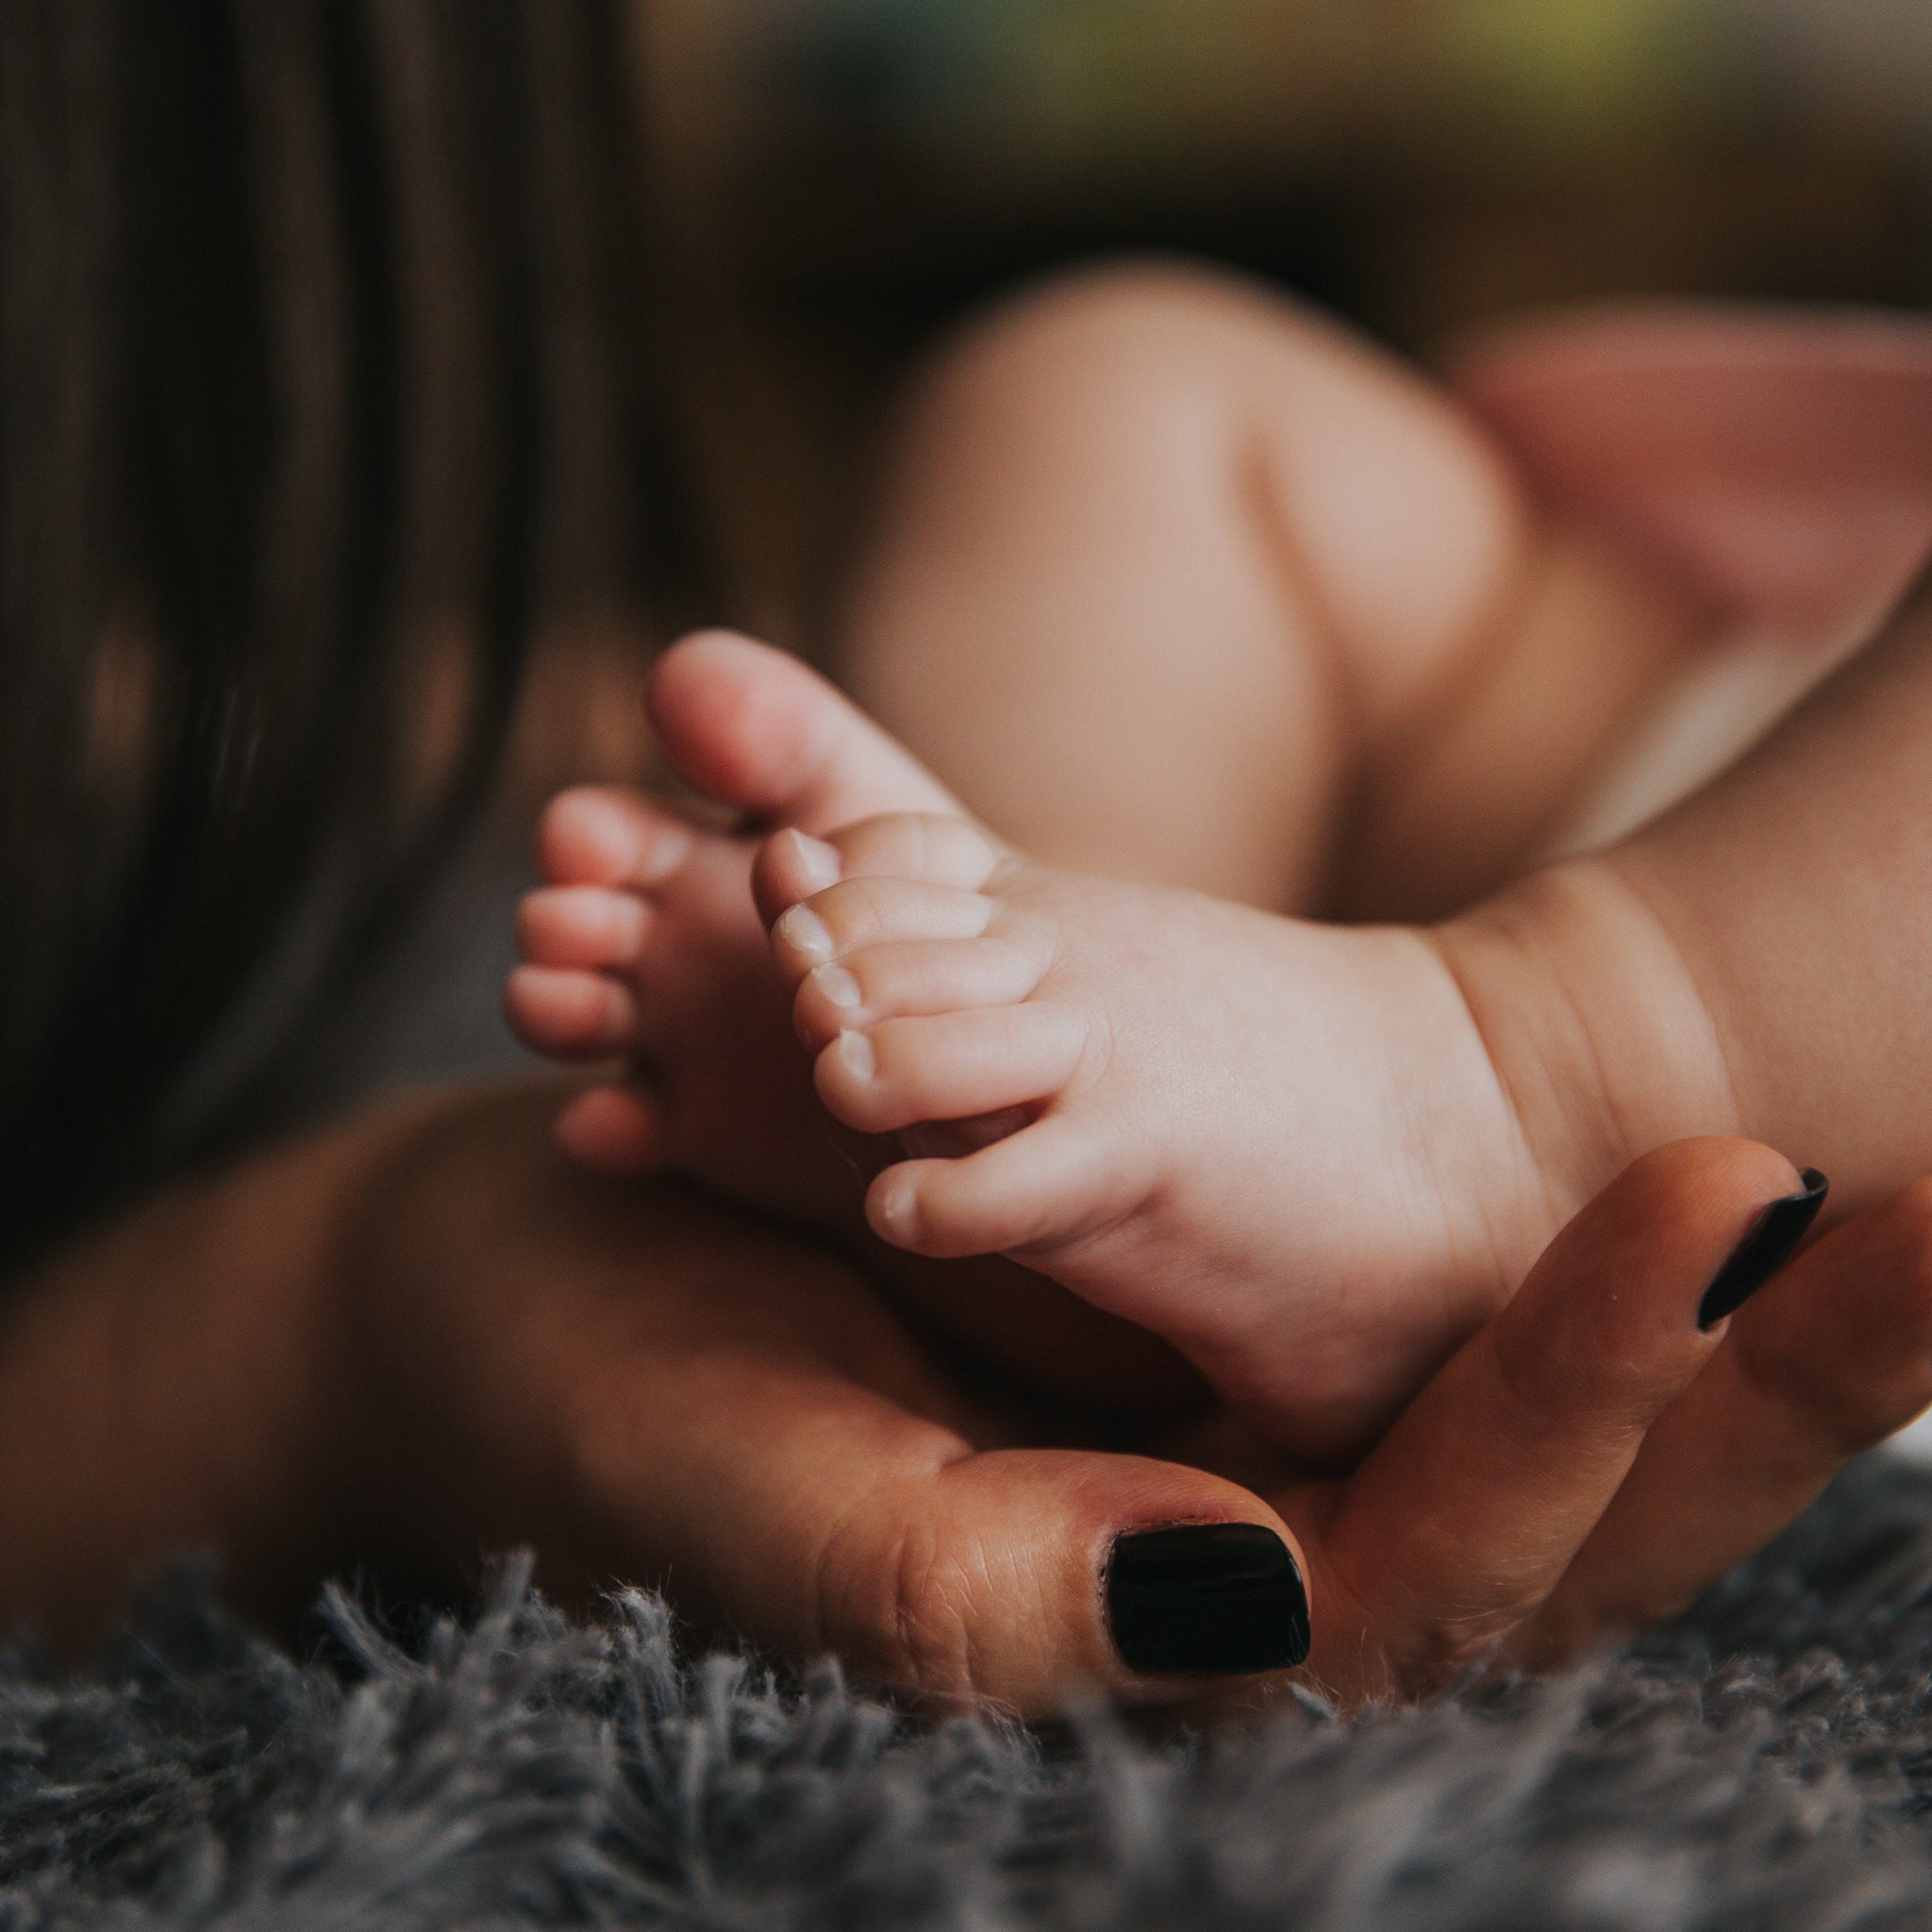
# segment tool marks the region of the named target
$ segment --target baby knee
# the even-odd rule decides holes
[[[1090,413],[1112,426],[1140,417],[1172,420],[1179,410],[1232,412],[1258,346],[1277,354],[1285,320],[1317,330],[1321,325],[1290,302],[1228,271],[1178,260],[1136,258],[1058,275],[985,311],[941,347],[915,388],[914,415],[970,408],[978,417],[1038,421],[1042,408],[1062,424],[1070,409]]]

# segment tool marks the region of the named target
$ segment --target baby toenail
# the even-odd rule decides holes
[[[800,832],[793,831],[794,849],[801,868],[814,891],[822,890],[842,879],[842,862],[837,849],[826,842]]]
[[[804,906],[794,906],[780,917],[774,928],[775,935],[795,954],[813,962],[830,960],[834,951],[831,936],[823,920]]]
[[[810,977],[829,1005],[843,1009],[855,1009],[862,1005],[862,993],[858,982],[849,971],[834,963],[815,968]]]
[[[838,1044],[840,1060],[845,1071],[855,1079],[870,1083],[875,1072],[875,1055],[872,1042],[866,1035],[852,1029],[841,1033]]]

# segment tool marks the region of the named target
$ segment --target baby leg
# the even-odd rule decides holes
[[[1190,886],[1266,908],[1388,916],[1445,908],[1509,874],[1608,753],[1699,626],[1700,607],[1607,546],[1539,514],[1501,449],[1443,390],[1293,304],[1224,276],[1152,267],[1084,275],[999,311],[941,358],[915,396],[848,599],[840,669],[853,693],[1002,834],[1056,863]]]

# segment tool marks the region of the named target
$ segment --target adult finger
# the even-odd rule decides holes
[[[1762,1546],[1814,1499],[1847,1457],[1883,1440],[1932,1405],[1932,1181],[1923,1181],[1840,1226],[1797,1259],[1737,1317],[1719,1353],[1652,1428],[1624,1484],[1517,1648],[1526,1663],[1554,1663],[1595,1642],[1652,1624],[1682,1609],[1718,1575]]]
[[[1797,1172],[1779,1156],[1750,1141],[1702,1140],[1677,1143],[1641,1158],[1576,1216],[1547,1248],[1514,1301],[1450,1359],[1356,1473],[1315,1504],[1312,1524],[1286,1500],[1283,1512],[1304,1531],[1322,1609],[1311,1663],[1323,1682],[1345,1697],[1418,1694],[1436,1688],[1531,1614],[1557,1583],[1631,1468],[1651,1424],[1712,1356],[1724,1331],[1698,1325],[1705,1293],[1770,1203],[1799,1190]]]

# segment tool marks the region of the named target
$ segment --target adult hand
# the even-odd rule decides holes
[[[1440,1370],[1359,1468],[1345,1479],[1270,1491],[1307,1551],[1316,1607],[1311,1674],[1340,1700],[1424,1695],[1485,1654],[1542,1668],[1669,1617],[1796,1517],[1849,1456],[1880,1441],[1932,1403],[1932,1183],[1922,1183],[1836,1230],[1775,1274],[1730,1318],[1701,1329],[1698,1310],[1721,1272],[1733,1290],[1777,1261],[1811,1208],[1797,1172],[1769,1149],[1740,1141],[1699,1140],[1671,1145],[1636,1162],[1557,1236],[1512,1303]]]
[[[1339,1698],[1423,1695],[1484,1651],[1540,1663],[1675,1609],[1802,1508],[1842,1460],[1932,1402],[1932,1189],[1915,1189],[1823,1241],[1724,1325],[1697,1327],[1705,1290],[1767,1205],[1800,1189],[1790,1164],[1750,1142],[1690,1141],[1641,1160],[1560,1234],[1513,1304],[1445,1365],[1359,1469],[1344,1478],[1300,1483],[1263,1460],[1225,1472],[1083,1444],[1075,1418],[1012,1405],[962,1378],[844,1264],[670,1190],[621,1189],[572,1172],[547,1149],[549,1094],[525,1091],[451,1109],[385,1170],[348,1246],[366,1450],[360,1519],[392,1558],[458,1562],[506,1541],[530,1541],[552,1589],[581,1595],[616,1577],[665,1583],[681,1612],[791,1655],[837,1650],[863,1675],[948,1701],[986,1696],[1028,1713],[1053,1708],[1081,1683],[1143,1701],[1267,1690],[1295,1657],[1304,1600],[1315,1633],[1305,1673]]]

